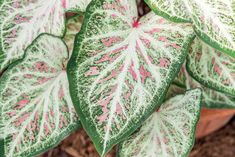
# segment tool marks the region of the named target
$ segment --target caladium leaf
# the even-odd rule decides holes
[[[174,82],[171,86],[168,91],[168,96],[176,94],[182,94],[184,90],[194,88],[201,88],[203,92],[202,93],[203,96],[202,103],[203,106],[209,108],[235,108],[235,96],[233,96],[229,94],[223,93],[218,91],[204,86],[191,77],[189,75],[186,70],[185,66],[182,66],[180,72],[174,81]],[[179,83],[180,81],[180,85]]]
[[[32,1],[26,0],[1,0],[0,3],[0,65],[0,72],[5,68],[11,63],[16,60],[23,57],[25,50],[38,35],[42,33],[49,33],[58,36],[64,36],[65,20],[65,11],[69,8],[67,0],[36,0]],[[78,1],[74,1],[69,3],[71,6],[74,2],[77,5],[80,0]]]
[[[234,57],[235,57],[235,9],[234,11],[235,4],[234,0],[215,0],[217,1],[209,0],[145,0],[149,5],[156,13],[174,21],[180,22],[179,18],[180,19],[187,20],[191,20],[194,25],[195,30],[199,37],[205,42],[209,44],[213,47]]]
[[[92,0],[61,0],[65,2],[62,3],[69,5],[67,7],[67,11],[72,12],[85,12],[88,5],[91,1]]]
[[[192,78],[190,78],[189,83],[190,87],[193,88],[197,87],[202,89],[203,93],[202,105],[205,107],[210,108],[235,108],[235,97],[228,94],[225,94],[221,92],[214,90],[210,88],[208,88],[202,85],[198,82]]]
[[[193,145],[194,141],[194,135],[197,122],[199,118],[200,113],[201,93],[200,89],[196,89],[194,90],[188,91],[183,95],[178,95],[167,101],[162,105],[158,111],[153,114],[150,118],[146,120],[140,130],[120,145],[119,154],[120,157],[183,157],[187,156]]]
[[[157,14],[175,22],[190,22],[190,16],[187,10],[187,8],[184,2],[184,0],[149,0],[145,0],[145,1],[152,10]],[[189,1],[187,0],[185,0],[185,1]]]
[[[214,89],[220,91],[228,93],[235,96],[235,59],[227,55],[222,53],[206,44],[203,42],[198,38],[196,38],[193,43],[191,47],[191,50],[188,56],[186,66],[189,73],[192,76],[201,83],[206,86]]]
[[[1,134],[0,141],[4,144],[0,146],[1,152],[6,157],[17,157],[22,156],[26,157],[36,155],[54,146],[73,131],[78,128],[79,124],[78,117],[72,103],[69,92],[67,75],[65,68],[68,57],[67,48],[60,38],[55,37],[48,35],[40,35],[27,49],[25,58],[10,66],[4,73],[0,82],[0,99],[1,113],[0,130]]]
[[[84,127],[93,141],[100,155],[104,155],[116,144],[134,131],[161,102],[170,83],[176,74],[184,60],[188,46],[194,37],[193,32],[188,24],[175,24],[151,13],[138,20],[136,0],[93,0],[87,9],[82,29],[76,38],[75,47],[68,68],[70,87],[73,101],[79,114]]]
[[[66,35],[65,33],[64,40],[65,42],[68,47],[69,53],[71,56],[74,45],[74,42],[76,34],[80,31],[83,20],[83,16],[79,15],[76,15],[72,17],[67,20],[66,25]]]

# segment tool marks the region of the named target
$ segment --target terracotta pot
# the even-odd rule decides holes
[[[201,116],[197,126],[196,134],[196,138],[200,138],[204,137],[209,134],[221,128],[231,120],[231,119],[235,114],[235,110],[233,109],[207,109],[203,108],[201,112]]]

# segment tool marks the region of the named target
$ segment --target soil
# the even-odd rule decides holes
[[[197,139],[195,145],[189,156],[190,157],[235,157],[235,118],[232,119],[230,123],[221,129],[208,136],[198,140]],[[90,139],[87,135],[83,129],[79,130],[68,137],[57,147],[38,157],[99,157],[99,156],[94,147]],[[115,157],[115,148],[106,156],[109,157]]]

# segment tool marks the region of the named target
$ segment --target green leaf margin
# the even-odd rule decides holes
[[[235,96],[235,92],[231,93],[231,91],[223,87],[218,87],[218,85],[217,84],[213,82],[205,81],[205,80],[200,78],[199,76],[194,74],[192,70],[191,72],[190,66],[191,62],[190,63],[190,58],[191,57],[187,56],[186,63],[186,69],[189,75],[198,82],[207,88],[217,91],[221,93],[223,93],[227,95],[234,96]]]
[[[77,95],[78,94],[76,90],[76,84],[77,80],[73,76],[73,71],[75,71],[76,66],[77,62],[76,57],[80,52],[79,53],[79,48],[85,36],[84,35],[87,30],[86,28],[91,17],[93,13],[93,10],[97,8],[95,6],[103,5],[101,4],[106,0],[92,0],[90,4],[88,6],[85,14],[83,23],[80,32],[76,35],[75,39],[75,43],[73,51],[73,53],[67,67],[67,72],[69,83],[70,92],[72,100],[72,101],[81,121],[83,127],[89,136],[91,138],[96,149],[99,154],[102,155],[103,150],[102,146],[99,141],[103,140],[95,134],[94,130],[96,130],[95,126],[89,121],[83,113],[81,108],[80,107],[80,100],[78,100]],[[155,107],[148,110],[146,114],[141,119],[139,124],[136,124],[132,126],[128,132],[119,138],[119,140],[113,141],[108,144],[105,151],[106,153],[110,151],[114,145],[115,145],[124,140],[128,137],[141,126],[142,123],[154,112],[156,107],[160,106],[162,101],[164,101],[164,98],[171,83],[169,83],[169,84],[165,90],[166,91],[160,91],[161,95],[155,95],[152,101]],[[188,36],[187,42],[183,43],[182,50],[184,54],[183,59],[180,61],[182,65],[184,61],[189,50],[191,44],[196,36],[197,35],[193,34]],[[176,74],[179,72],[180,68],[178,69],[173,69],[176,71],[173,71],[169,77],[173,78],[178,75]],[[159,102],[156,102],[157,99],[159,99]]]
[[[39,151],[35,151],[31,154],[24,154],[23,153],[24,157],[30,157],[38,155],[47,151],[57,146],[61,141],[72,133],[81,128],[82,128],[81,122],[80,120],[76,127],[71,127],[67,128],[67,135],[66,133],[62,134],[56,139],[54,140],[55,142],[48,146],[38,150]],[[43,33],[38,36],[38,37],[34,39],[30,45],[26,48],[24,52],[31,48],[38,39],[39,38],[44,35],[48,35],[56,38],[61,39],[61,40],[65,45],[68,51],[68,48],[64,41],[63,41],[61,37],[58,37],[51,34],[45,33]],[[5,140],[8,140],[8,137],[4,138],[6,139],[1,139],[0,137],[0,157],[5,157],[5,148],[4,150],[5,144],[4,146]],[[23,58],[20,59],[10,64],[6,70],[6,71],[11,69],[18,65],[19,64],[24,61],[24,59],[27,54],[25,52]],[[2,89],[3,83],[7,78],[8,77],[5,72],[4,72],[0,78],[0,90]],[[3,126],[2,124],[2,120],[0,117],[0,127]],[[0,116],[1,118],[2,109],[0,105]],[[2,131],[1,128],[0,129],[0,131]]]
[[[48,34],[53,36],[58,37],[62,39],[63,39],[66,34],[67,29],[66,26],[68,20],[73,17],[77,15],[81,15],[82,16],[84,12],[79,11],[81,10],[76,9],[73,9],[69,10],[65,10],[65,14],[63,15],[65,20],[64,21],[64,26],[61,34],[63,35],[59,36],[56,36],[52,34],[48,33],[42,33],[38,35],[24,51],[24,54],[26,50],[35,40],[36,39],[41,35],[44,34]],[[24,58],[25,57],[25,53],[23,56],[17,59],[11,60],[13,61],[5,65],[7,66],[1,70],[3,71],[0,70],[0,78],[2,77],[2,73],[8,69],[9,67],[10,69],[10,65]],[[71,12],[75,13],[75,15],[69,18],[66,18],[66,13],[69,13],[67,12]],[[0,39],[0,54],[4,54],[5,52],[3,51],[1,40],[1,36]],[[0,7],[1,7],[4,1],[5,0],[0,0]],[[5,57],[3,55],[2,58],[0,56],[0,62],[2,59],[3,61]],[[0,64],[2,64],[1,61]]]
[[[157,7],[153,5],[149,2],[151,0],[144,0],[147,5],[158,15],[171,21],[177,23],[192,23],[193,25],[194,30],[198,37],[207,44],[214,48],[227,54],[234,58],[235,58],[235,50],[227,48],[225,48],[218,43],[217,41],[213,40],[204,33],[200,32],[194,25],[192,19],[188,20],[181,18],[179,18],[175,16],[173,16],[167,13],[162,11]]]
[[[193,124],[191,128],[193,131],[193,132],[190,137],[191,140],[192,138],[191,146],[190,144],[188,151],[183,155],[179,157],[188,157],[195,143],[196,131],[197,124],[200,118],[201,114],[201,111],[200,113],[202,106],[202,97],[203,99],[202,92],[203,92],[201,88],[193,88],[195,89],[184,90],[186,91],[182,94],[179,94],[175,96],[181,95],[185,95],[187,93],[185,92],[191,91],[197,89],[199,89],[201,92],[200,98],[199,109],[197,113],[196,112],[197,116],[197,117]],[[117,157],[121,157],[119,152],[123,151],[122,150],[122,149],[121,145],[118,145],[118,152]],[[172,98],[174,98],[173,96]]]
[[[190,20],[188,19],[181,18],[174,16],[171,15],[163,11],[156,6],[152,5],[149,1],[152,1],[150,0],[144,0],[146,4],[150,7],[150,9],[156,13],[158,15],[173,22],[178,23],[191,23],[191,18]]]

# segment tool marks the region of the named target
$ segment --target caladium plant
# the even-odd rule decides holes
[[[114,145],[119,145],[117,153],[119,157],[137,156],[142,157],[148,156],[153,157],[182,157],[187,156],[193,146],[195,129],[200,113],[201,106],[211,108],[235,108],[235,70],[234,66],[235,40],[234,8],[235,4],[232,0],[219,0],[214,2],[206,0],[181,1],[177,0],[146,0],[147,4],[154,10],[145,15],[139,16],[136,0],[57,0],[50,1],[40,0],[30,1],[26,0],[0,0],[0,70],[1,74],[0,79],[0,157],[25,157],[35,156],[58,144],[63,139],[82,125],[92,140],[100,156],[104,156]],[[70,12],[71,17],[66,16],[66,12]]]
[[[0,71],[1,71],[14,61],[23,57],[25,50],[38,35],[42,33],[49,33],[61,37],[64,35],[65,27],[65,14],[67,10],[72,10],[77,12],[84,11],[90,0],[78,0],[80,1],[72,0],[54,0],[50,1],[44,0],[37,0],[33,1],[23,0],[1,0],[0,3],[0,51]]]
[[[149,5],[157,14],[161,15],[166,18],[176,22],[192,22],[196,33],[202,40],[210,45],[215,48],[229,54],[233,57],[235,57],[235,12],[234,7],[235,9],[235,4],[234,0],[214,0],[216,1],[210,0],[145,0]]]

